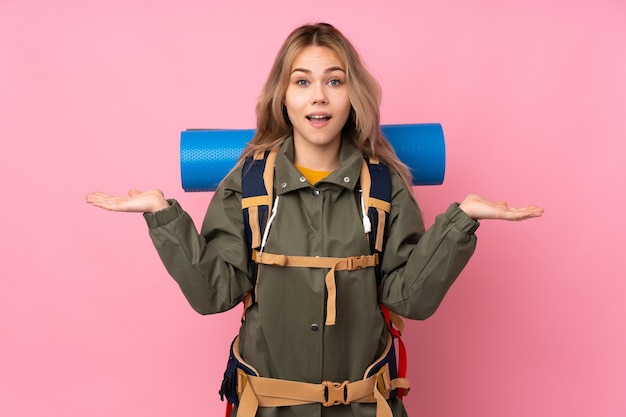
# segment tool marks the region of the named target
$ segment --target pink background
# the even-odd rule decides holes
[[[193,312],[165,271],[151,245],[142,216],[110,213],[85,205],[83,196],[94,189],[121,194],[131,188],[161,187],[169,197],[177,197],[199,224],[211,195],[183,193],[179,183],[178,132],[189,127],[254,127],[254,102],[282,39],[298,24],[321,20],[332,22],[353,41],[384,88],[383,123],[442,122],[446,134],[448,167],[444,186],[416,189],[428,223],[453,201],[473,191],[494,199],[507,199],[511,205],[540,204],[546,208],[545,218],[525,223],[482,222],[477,253],[436,314],[425,322],[410,322],[407,334],[413,390],[405,402],[412,416],[447,417],[587,416],[618,417],[626,416],[626,296],[623,212],[626,170],[626,6],[622,0],[554,1],[314,1],[68,1],[0,0],[0,176],[3,190],[0,307],[0,416],[212,416],[224,413],[217,394],[229,342],[237,330],[240,309],[207,318]]]

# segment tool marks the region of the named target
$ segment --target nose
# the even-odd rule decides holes
[[[321,83],[316,83],[313,88],[312,91],[312,95],[311,100],[312,104],[327,104],[328,102],[328,98],[323,84]]]

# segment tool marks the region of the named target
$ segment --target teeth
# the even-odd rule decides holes
[[[328,117],[329,116],[319,115],[312,115],[308,117],[311,119],[327,119]]]

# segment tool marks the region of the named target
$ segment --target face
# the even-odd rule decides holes
[[[338,159],[341,139],[341,131],[347,121],[351,108],[346,77],[345,66],[336,54],[330,48],[315,46],[310,46],[303,49],[296,57],[292,65],[288,87],[286,91],[285,104],[289,118],[293,126],[294,136],[294,143],[297,153],[301,154],[305,153],[323,155],[334,154]]]

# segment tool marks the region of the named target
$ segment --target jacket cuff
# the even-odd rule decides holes
[[[177,201],[173,199],[169,199],[167,200],[170,205],[170,207],[160,210],[154,213],[144,213],[144,217],[150,229],[161,227],[173,221],[179,217],[183,214],[183,209]]]
[[[479,222],[469,217],[464,211],[459,208],[459,203],[455,203],[451,204],[445,213],[445,215],[451,223],[452,223],[463,233],[467,235],[473,235],[480,225]]]

